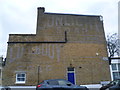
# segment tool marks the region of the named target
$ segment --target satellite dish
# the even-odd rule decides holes
[[[108,61],[109,60],[108,57],[103,57],[104,62],[105,61]]]

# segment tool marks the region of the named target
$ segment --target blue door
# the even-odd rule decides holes
[[[69,81],[74,84],[75,84],[75,79],[74,72],[68,72],[68,81]]]

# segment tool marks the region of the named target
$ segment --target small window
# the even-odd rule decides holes
[[[113,63],[115,64],[111,64],[112,70],[112,74],[113,80],[118,79],[116,78],[120,77],[120,63]]]
[[[120,72],[120,62],[118,65],[118,69]]]
[[[112,70],[117,70],[117,65],[116,64],[112,64]]]
[[[26,74],[24,73],[17,73],[16,76],[16,83],[25,83],[26,79]]]
[[[68,67],[68,71],[74,71],[74,67]]]
[[[113,72],[113,78],[114,80],[118,78],[120,76],[120,72]]]
[[[0,68],[0,78],[2,78],[2,74],[1,76],[2,73],[2,70]]]

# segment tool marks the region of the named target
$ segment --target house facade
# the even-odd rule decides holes
[[[114,80],[118,78],[119,76],[120,78],[120,0],[118,3],[118,42],[117,47],[118,51],[116,56],[115,54],[115,56],[111,58],[111,63],[110,67],[111,73],[111,79]]]
[[[111,79],[114,80],[119,78],[120,76],[120,57],[115,57],[111,58],[111,63],[110,67],[111,73]]]
[[[103,23],[102,18],[101,16],[91,15],[85,15],[69,14],[53,13],[49,13],[45,12],[45,8],[41,7],[38,10],[37,23],[36,34],[10,34],[9,37],[7,55],[6,59],[6,63],[3,70],[3,85],[27,85],[25,86],[32,85],[36,85],[37,83],[47,79],[65,79],[71,81],[72,83],[79,84],[86,84],[99,83],[102,81],[109,81],[110,77],[109,62],[103,60],[103,57],[107,57],[106,41],[105,38]]]
[[[0,86],[2,86],[2,75],[3,63],[3,56],[1,56],[0,59]]]

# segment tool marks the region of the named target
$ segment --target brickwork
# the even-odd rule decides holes
[[[41,81],[47,79],[67,79],[67,68],[71,66],[75,68],[76,83],[79,84],[83,84],[100,83],[100,81],[106,81],[110,80],[110,74],[108,61],[105,61],[101,58],[106,57],[107,57],[106,44],[103,26],[103,22],[100,20],[101,16],[87,15],[80,15],[66,14],[46,13],[44,12],[44,8],[38,8],[37,28],[36,33],[37,34],[10,34],[9,37],[8,45],[7,56],[6,66],[4,67],[3,74],[3,84],[6,85],[20,85],[22,84],[16,84],[16,72],[23,71],[26,73],[26,83],[22,85],[36,85],[38,81],[38,74],[39,76],[39,80]],[[38,66],[39,68],[39,74],[38,71]]]

